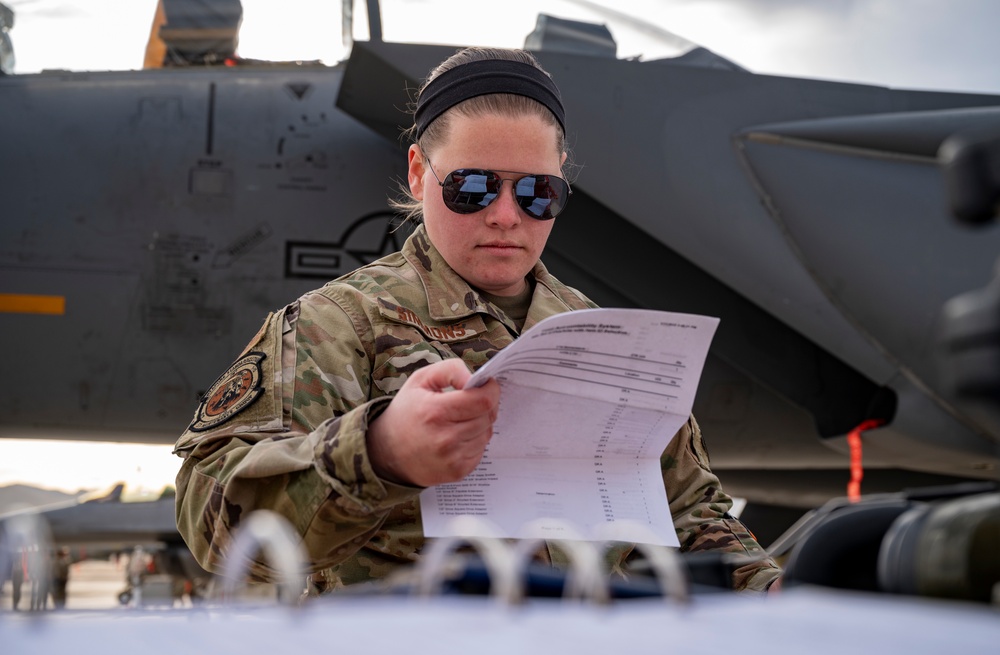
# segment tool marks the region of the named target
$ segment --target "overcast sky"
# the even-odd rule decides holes
[[[537,11],[608,24],[619,44],[619,55],[655,57],[671,54],[665,30],[704,46],[756,72],[864,82],[898,87],[1000,92],[1000,3],[996,0],[625,0],[598,2],[579,0],[505,0],[501,3],[468,2],[458,18],[453,0],[382,0],[385,40],[520,46],[533,27]],[[46,67],[81,71],[139,68],[157,0],[2,0],[17,13],[12,35],[17,59],[16,72],[36,72]],[[243,0],[244,14],[240,54],[252,58],[321,60],[331,64],[343,57],[339,0]],[[364,37],[364,2],[359,0],[356,35]]]

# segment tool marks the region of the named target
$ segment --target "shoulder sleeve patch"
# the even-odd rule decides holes
[[[242,356],[224,373],[215,382],[203,398],[189,429],[195,432],[203,432],[226,422],[253,404],[263,394],[261,362],[267,357],[265,353],[253,351]]]

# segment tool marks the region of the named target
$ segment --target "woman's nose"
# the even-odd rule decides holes
[[[486,216],[487,224],[507,229],[515,226],[522,221],[522,211],[516,201],[514,193],[515,181],[503,179],[498,197],[487,209]],[[509,191],[505,188],[508,181],[510,185]]]

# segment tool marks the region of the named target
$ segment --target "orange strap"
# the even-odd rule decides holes
[[[885,422],[880,419],[870,419],[863,422],[848,434],[847,438],[850,451],[850,469],[851,477],[847,487],[847,495],[850,502],[856,502],[860,500],[861,494],[861,482],[863,478],[862,445],[861,436],[863,432],[879,427]]]

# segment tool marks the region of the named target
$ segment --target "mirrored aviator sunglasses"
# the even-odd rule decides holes
[[[489,206],[499,195],[505,181],[512,182],[516,202],[525,213],[538,220],[552,220],[565,209],[572,191],[567,181],[558,176],[542,174],[525,174],[508,171],[495,171],[483,169],[458,169],[446,175],[443,181],[438,176],[429,159],[428,163],[436,180],[441,187],[444,204],[453,212],[464,214],[475,213]],[[512,180],[504,180],[498,173],[508,173],[522,176]]]

